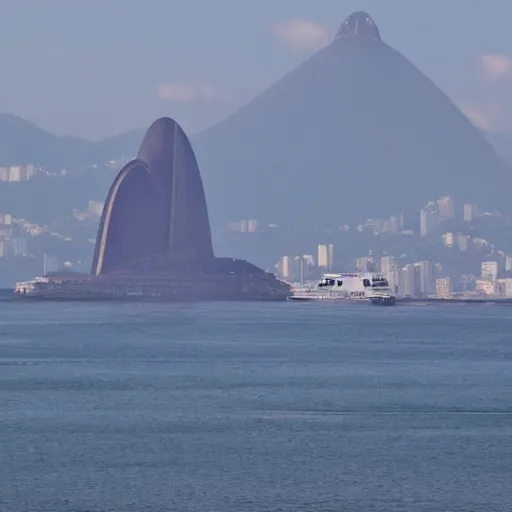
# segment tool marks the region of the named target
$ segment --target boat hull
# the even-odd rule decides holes
[[[392,306],[396,304],[396,298],[393,296],[384,296],[382,297],[370,297],[369,299],[372,305],[383,306]]]

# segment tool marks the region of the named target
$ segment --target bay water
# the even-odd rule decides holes
[[[509,512],[512,508],[512,307],[493,305],[401,305],[381,308],[365,304],[285,303],[216,303],[186,304],[58,303],[7,301],[0,303],[0,512],[321,511],[420,511]]]

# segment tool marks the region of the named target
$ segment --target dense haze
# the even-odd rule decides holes
[[[217,10],[205,9],[212,22],[239,17],[240,27],[227,26],[208,41],[213,27],[201,25],[193,44],[181,26],[192,26],[188,4],[177,2],[168,29],[169,41],[162,40],[162,16],[169,13],[169,3],[150,3],[143,15],[133,3],[124,12],[128,32],[138,12],[153,30],[139,45],[121,39],[118,47],[109,46],[117,29],[102,33],[113,14],[111,3],[103,12],[105,19],[94,21],[81,7],[74,11],[97,30],[97,39],[86,41],[79,29],[69,44],[69,51],[78,44],[97,58],[96,86],[99,80],[111,96],[108,101],[96,93],[96,105],[86,116],[82,109],[96,89],[82,70],[71,66],[68,81],[84,96],[73,112],[73,123],[61,116],[68,96],[52,101],[55,114],[51,123],[15,105],[26,92],[21,86],[17,98],[0,118],[0,175],[8,177],[0,183],[0,210],[15,221],[4,230],[5,254],[0,266],[1,283],[27,277],[44,269],[44,253],[73,269],[89,272],[101,207],[118,171],[135,155],[149,122],[167,114],[183,125],[197,157],[205,191],[216,254],[244,258],[270,270],[285,255],[317,255],[317,244],[336,243],[336,266],[350,269],[354,258],[372,251],[377,255],[396,255],[403,264],[421,258],[467,273],[475,273],[481,260],[496,255],[503,260],[509,250],[510,229],[508,192],[511,184],[507,98],[512,64],[496,31],[474,33],[462,26],[459,38],[446,39],[455,3],[446,8],[441,20],[432,7],[399,8],[397,4],[347,2],[342,13],[330,2],[315,10],[301,1],[270,13],[265,5],[245,11],[229,0],[224,0]],[[420,209],[446,195],[455,201],[457,218],[438,217],[428,228],[428,236],[420,235]],[[118,60],[119,95],[113,89],[112,75],[98,51],[99,40],[114,55],[130,56],[133,65],[127,69],[123,60]],[[445,254],[447,229],[475,242],[479,254]],[[35,164],[37,173],[26,180],[7,176],[17,164]],[[133,100],[143,80],[152,86],[157,103],[143,95]],[[463,204],[476,204],[474,218],[471,225],[462,221]],[[215,85],[222,74],[233,77],[228,88]],[[49,89],[43,80],[38,94],[53,94],[63,83]],[[468,20],[481,11],[465,2]],[[237,33],[238,47],[226,46],[226,39]],[[64,14],[71,12],[68,4],[55,0]],[[192,71],[197,75],[192,80],[180,79]],[[41,44],[54,45],[53,34]],[[74,137],[54,135],[39,126],[60,134],[69,133]],[[461,74],[454,73],[456,55]],[[49,13],[33,8],[43,19]],[[24,57],[27,63],[35,57],[29,52]],[[90,62],[83,59],[83,68],[90,70]],[[175,38],[184,41],[178,52]],[[15,16],[13,6],[5,15]],[[62,54],[62,67],[69,56]]]
[[[348,31],[315,53],[260,95],[222,121],[192,137],[192,143],[199,160],[213,225],[217,227],[237,218],[254,218],[265,223],[311,227],[333,223],[350,223],[364,218],[390,215],[398,210],[413,211],[431,199],[450,194],[462,202],[477,202],[486,208],[508,209],[507,189],[512,174],[484,137],[441,90],[400,53],[376,36]],[[26,121],[4,114],[0,119],[1,142],[0,155],[5,165],[28,161],[55,168],[74,168],[134,155],[145,130],[136,130],[95,143],[81,139],[55,137]],[[107,191],[103,185],[93,190],[87,187],[88,199],[103,200]],[[73,185],[66,189],[66,196],[77,197],[84,191]],[[62,187],[55,187],[52,200],[62,202]],[[367,15],[361,12],[355,15],[363,25]],[[6,206],[20,198],[5,197]],[[504,142],[495,135],[493,140],[503,148]]]
[[[0,0],[2,83],[0,99],[0,512],[312,511],[510,512],[512,497],[511,345],[512,305],[512,63],[509,0],[432,0],[424,3],[400,0],[290,0],[250,2],[238,0]]]
[[[399,53],[380,40],[364,33],[349,32],[321,50],[256,99],[223,122],[200,134],[195,140],[211,200],[212,212],[227,221],[231,218],[256,218],[287,225],[320,225],[328,219],[337,219],[339,223],[351,223],[365,216],[375,217],[392,215],[398,206],[408,212],[432,199],[448,194],[463,202],[475,201],[487,207],[508,207],[508,195],[503,191],[511,182],[512,173],[503,164],[485,139],[435,85]],[[371,19],[364,13],[357,13],[354,19],[362,24]]]

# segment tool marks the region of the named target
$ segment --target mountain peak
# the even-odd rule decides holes
[[[381,40],[379,30],[373,18],[367,13],[363,11],[357,11],[348,16],[341,25],[341,26],[336,36],[336,39],[349,36],[354,36],[370,38],[376,40]]]
[[[395,206],[408,212],[416,210],[429,199],[449,195],[461,202],[477,202],[487,208],[512,210],[505,188],[512,186],[512,177],[485,139],[444,93],[398,51],[381,41],[378,28],[372,18],[365,12],[355,12],[343,23],[336,41],[320,50],[247,105],[196,137],[198,159],[203,162],[205,188],[214,225],[226,224],[232,219],[260,219],[265,222],[313,230],[339,223],[355,224],[368,217],[381,218],[391,216]],[[291,200],[283,200],[283,190],[289,191]]]

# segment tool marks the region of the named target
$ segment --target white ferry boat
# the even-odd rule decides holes
[[[304,287],[296,290],[294,294],[289,298],[292,300],[345,300],[368,301],[375,305],[395,305],[396,298],[387,280],[384,275],[375,273],[327,273],[322,276],[321,280],[308,287]]]

